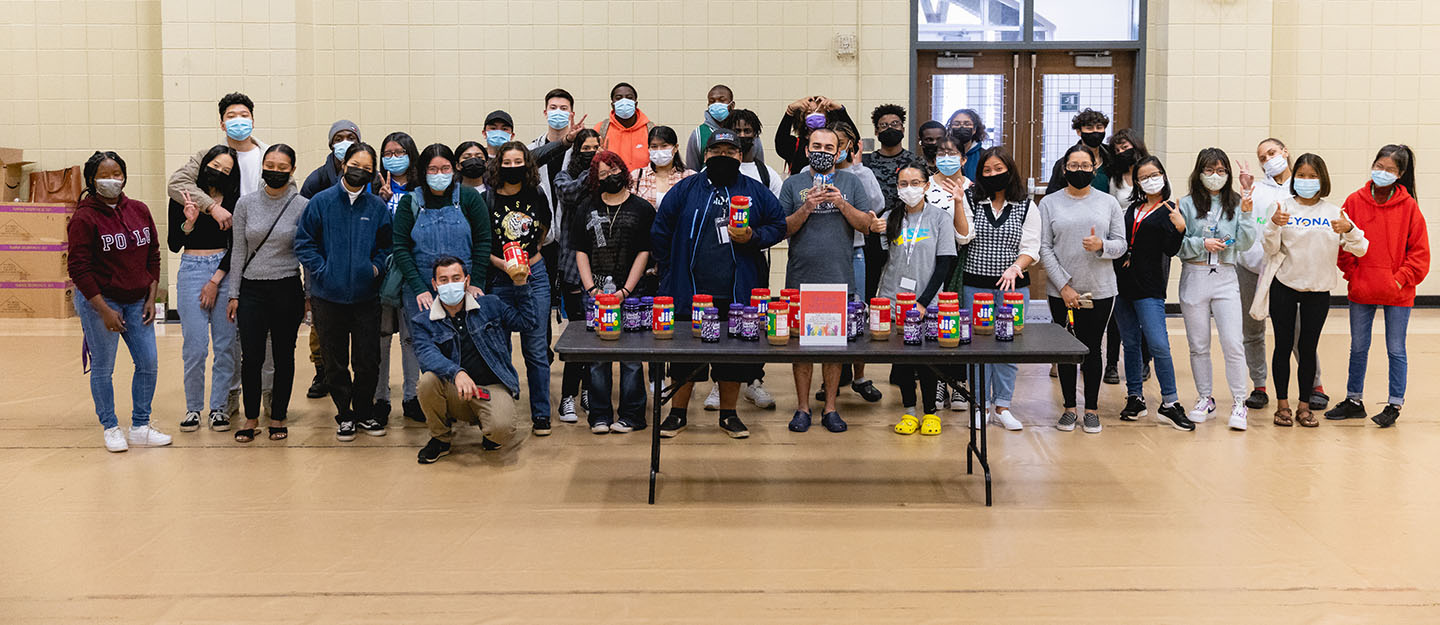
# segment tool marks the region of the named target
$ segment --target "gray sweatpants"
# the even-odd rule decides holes
[[[1240,265],[1235,265],[1240,291],[1240,298],[1242,310],[1244,353],[1250,379],[1254,387],[1266,387],[1269,358],[1266,351],[1266,321],[1257,321],[1249,315],[1258,283],[1259,276]],[[1321,387],[1321,365],[1317,359],[1314,386]],[[1298,331],[1295,342],[1290,348],[1298,360]],[[1299,327],[1298,312],[1295,327]]]
[[[1198,395],[1201,399],[1213,396],[1213,378],[1210,354],[1211,334],[1210,318],[1214,318],[1225,365],[1226,376],[1233,401],[1237,403],[1243,402],[1247,395],[1246,362],[1242,342],[1242,318],[1240,298],[1240,289],[1234,265],[1223,265],[1212,266],[1183,263],[1180,281],[1180,301],[1190,354],[1191,367]]]

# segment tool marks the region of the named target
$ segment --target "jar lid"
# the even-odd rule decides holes
[[[881,297],[877,297],[870,300],[870,306],[889,306],[891,301],[887,298]]]
[[[751,291],[752,297],[757,297],[770,298],[770,290],[767,288],[756,288]]]
[[[736,195],[731,197],[731,204],[738,206],[749,206],[751,199],[747,196],[742,196]]]
[[[658,296],[654,298],[654,303],[656,304],[673,305],[674,298],[670,296]]]
[[[653,304],[655,299],[654,297],[649,296],[645,296],[640,298],[641,304]]]
[[[713,296],[706,294],[697,294],[693,297],[693,301],[697,303],[713,303]]]
[[[993,301],[994,297],[992,293],[977,293],[972,297],[976,300],[989,301]]]
[[[909,292],[902,292],[896,294],[896,299],[904,301],[909,300],[916,300],[916,294]]]
[[[749,314],[758,313],[758,307],[754,306],[743,306],[743,313]]]

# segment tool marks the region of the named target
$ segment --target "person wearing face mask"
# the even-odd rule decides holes
[[[777,155],[786,162],[786,174],[794,174],[800,172],[808,163],[807,149],[808,143],[808,134],[815,129],[827,127],[832,123],[843,122],[854,125],[853,121],[844,107],[824,96],[813,96],[796,100],[787,106],[785,113],[776,129],[775,140]]]
[[[918,306],[928,306],[944,286],[957,262],[957,246],[953,217],[942,209],[924,202],[927,177],[922,165],[910,163],[898,169],[896,195],[902,208],[888,212],[882,234],[889,254],[879,281],[877,296],[894,300],[899,292],[916,292]],[[937,404],[933,389],[938,385],[933,371],[928,366],[896,365],[892,367],[891,382],[900,388],[904,414],[894,428],[898,434],[907,435],[918,432],[929,437],[941,433],[941,421],[937,415]],[[918,379],[923,410],[919,419],[916,415],[917,395],[915,386]]]
[[[678,153],[677,136],[673,129],[667,126],[656,126],[650,132],[650,161],[646,167],[630,172],[630,178],[634,180],[633,191],[642,199],[654,206],[658,205],[668,191],[681,180],[695,173],[692,169],[688,169]]]
[[[948,122],[948,130],[962,145],[962,150],[966,163],[963,174],[972,181],[976,180],[978,165],[978,158],[982,148],[982,144],[988,137],[987,130],[977,111],[970,109],[961,109],[952,114]]]
[[[1161,404],[1157,410],[1157,420],[1182,431],[1194,431],[1194,426],[1179,403],[1173,360],[1171,354],[1165,316],[1165,305],[1170,257],[1178,253],[1186,224],[1177,204],[1171,198],[1171,187],[1163,165],[1158,158],[1148,155],[1136,163],[1131,173],[1135,182],[1125,215],[1126,254],[1113,262],[1118,292],[1114,305],[1115,333],[1123,337],[1127,402],[1120,414],[1121,421],[1135,421],[1149,413],[1143,397],[1142,353],[1153,359],[1155,372],[1161,391]]]
[[[938,170],[935,161],[937,157],[937,147],[940,139],[948,134],[946,126],[937,121],[931,120],[923,123],[919,129],[920,155],[926,164],[929,174],[934,175]]]
[[[508,142],[514,140],[513,119],[508,113],[502,110],[496,110],[487,115],[484,124],[484,134],[487,153],[490,159],[496,156],[498,148]]]
[[[653,295],[642,280],[649,264],[651,240],[649,234],[655,215],[654,206],[638,195],[630,192],[631,180],[620,157],[613,152],[603,151],[595,156],[591,164],[589,200],[576,215],[572,226],[577,263],[585,291],[593,296],[606,293],[618,294],[622,298]],[[590,407],[587,418],[593,434],[625,433],[645,429],[646,388],[641,362],[619,362],[620,380],[618,419],[611,403],[612,367],[610,362],[591,362],[589,369]]]
[[[345,154],[351,146],[361,141],[361,134],[356,123],[342,118],[331,125],[328,135],[328,153],[323,163],[307,175],[300,189],[301,196],[310,199],[320,192],[336,185],[345,174],[342,162]]]
[[[559,233],[553,236],[558,253],[555,258],[561,304],[567,322],[576,322],[585,320],[584,293],[574,251],[573,229],[570,224],[588,200],[590,166],[599,149],[599,134],[589,128],[579,131],[565,159],[565,166],[554,179],[555,214],[561,220],[553,224]],[[588,378],[588,364],[566,361],[563,366],[561,396],[557,417],[563,423],[578,423],[577,405],[589,411],[589,393],[584,387]],[[548,255],[546,261],[548,267],[551,260]]]
[[[748,109],[735,109],[725,123],[723,127],[735,131],[741,143],[742,156],[740,174],[759,181],[777,197],[784,181],[779,172],[759,159],[759,155],[763,154],[763,146],[759,139],[763,130],[763,126],[757,114]]]
[[[1190,353],[1190,362],[1198,396],[1197,403],[1187,417],[1194,423],[1203,423],[1215,409],[1210,353],[1212,316],[1224,357],[1226,376],[1234,404],[1229,420],[1229,427],[1236,430],[1246,430],[1248,411],[1245,404],[1247,383],[1243,342],[1239,286],[1235,268],[1241,250],[1248,249],[1256,235],[1252,197],[1243,198],[1233,190],[1230,158],[1217,147],[1200,151],[1189,179],[1189,194],[1179,202],[1186,227],[1178,257],[1183,262],[1180,283],[1180,301]]]
[[[471,187],[483,194],[487,192],[488,188],[485,181],[488,154],[483,143],[474,141],[464,141],[457,145],[455,151],[457,163],[456,174],[464,185]]]
[[[902,207],[898,199],[898,170],[917,160],[917,156],[903,146],[906,117],[905,108],[895,104],[883,104],[872,110],[872,121],[876,134],[879,147],[863,156],[862,162],[875,176],[884,196],[885,202],[883,213]],[[867,271],[877,277],[881,267],[870,268],[870,257],[867,257]],[[877,250],[882,237],[874,236]],[[876,263],[883,266],[883,257]],[[873,286],[866,289],[873,290]]]
[[[313,196],[301,216],[295,235],[294,250],[310,281],[310,299],[315,331],[319,332],[329,393],[336,407],[337,439],[343,442],[354,441],[357,428],[372,436],[385,436],[385,426],[373,418],[373,395],[378,382],[380,305],[379,291],[393,240],[391,215],[383,201],[365,189],[374,179],[379,160],[373,147],[362,142],[351,146],[341,161],[346,171],[340,183]],[[349,371],[354,366],[353,384]]]
[[[687,163],[697,164],[703,161],[704,146],[708,144],[709,135],[719,128],[735,129],[731,122],[737,110],[735,106],[733,92],[727,85],[717,84],[711,88],[707,94],[707,107],[704,114],[704,122],[693,131],[687,140],[685,148],[684,159]],[[753,148],[741,148],[749,162],[760,162],[763,166],[764,158],[763,145],[752,143]]]
[[[407,315],[403,302],[393,303],[382,297],[379,374],[379,379],[375,393],[375,418],[386,424],[391,410],[390,372],[392,335],[400,334],[402,368],[403,414],[412,421],[423,422],[424,416],[415,397],[418,369],[411,345],[410,333],[406,323]],[[419,151],[412,138],[405,132],[395,132],[386,136],[381,145],[381,171],[371,189],[386,202],[393,221],[398,206],[407,193],[422,187],[424,183]]]
[[[1110,180],[1108,172],[1111,156],[1109,150],[1104,144],[1105,132],[1111,120],[1104,113],[1088,108],[1072,117],[1072,127],[1079,137],[1079,141],[1072,147],[1079,147],[1088,152],[1097,164],[1092,186],[1103,193],[1110,193]],[[1065,190],[1067,186],[1065,179],[1064,163],[1057,160],[1052,169],[1052,175],[1047,186],[1045,193],[1050,194]]]
[[[1357,258],[1365,256],[1369,245],[1364,233],[1349,220],[1344,210],[1326,201],[1330,188],[1330,178],[1324,160],[1313,154],[1303,154],[1296,162],[1290,186],[1296,196],[1280,200],[1263,230],[1262,244],[1265,254],[1266,272],[1260,277],[1258,299],[1249,311],[1250,318],[1270,317],[1276,336],[1272,365],[1277,403],[1274,422],[1278,426],[1291,426],[1297,422],[1305,428],[1320,425],[1309,405],[1317,359],[1316,350],[1329,308],[1330,291],[1335,286],[1335,267],[1341,249]],[[1298,351],[1299,410],[1292,412],[1289,404],[1290,352]]]
[[[239,194],[247,194],[260,188],[260,163],[263,152],[268,146],[252,136],[254,125],[254,103],[249,97],[241,93],[229,93],[219,101],[220,126],[225,133],[225,145],[236,152],[236,168],[239,172],[240,183]],[[168,182],[167,191],[170,200],[183,204],[186,194],[190,196],[201,213],[213,216],[222,229],[229,229],[231,225],[231,212],[226,208],[218,206],[196,183],[201,172],[200,162],[209,149],[198,151],[183,167],[173,173]]]
[[[926,190],[926,202],[940,208],[955,217],[957,234],[968,231],[960,226],[957,207],[962,202],[961,197],[974,185],[963,173],[964,164],[963,145],[953,134],[946,132],[935,143],[936,169]],[[968,410],[968,404],[962,400],[960,388],[948,389],[942,384],[935,390],[940,408],[948,408],[955,411]],[[966,251],[963,247],[960,252],[960,259],[947,282],[950,291],[959,291],[964,273]],[[1036,222],[1036,231],[1038,236],[1038,222]]]
[[[694,294],[712,295],[715,308],[725,317],[731,302],[748,301],[752,289],[758,287],[764,251],[785,238],[787,222],[777,200],[759,181],[739,175],[741,152],[739,136],[726,128],[712,133],[702,174],[685,178],[668,192],[658,209],[650,234],[660,279],[658,295],[674,297],[676,326],[689,322]],[[670,366],[669,376],[677,385],[670,413],[659,426],[661,437],[673,437],[688,426],[687,411],[695,380],[709,376],[720,385],[720,428],[733,438],[746,438],[750,433],[735,411],[741,384],[760,378],[761,365],[714,365],[677,363]],[[749,226],[739,229],[728,226],[729,209],[732,196],[750,197]]]
[[[151,407],[159,367],[153,322],[160,274],[160,244],[155,238],[157,231],[148,206],[122,193],[128,179],[125,161],[113,151],[96,152],[85,162],[82,172],[85,186],[67,229],[67,274],[77,290],[73,302],[90,355],[89,385],[96,414],[102,426],[104,445],[109,452],[125,452],[131,447],[169,446],[172,438],[150,425]],[[112,377],[118,344],[123,339],[135,364],[131,387],[132,411],[131,426],[128,432],[121,429],[115,411]]]
[[[575,120],[573,96],[566,89],[556,88],[547,92],[544,98],[544,115],[546,123],[545,132],[526,145],[532,152],[552,142],[565,140],[570,129]],[[560,163],[548,163],[540,167],[541,186],[546,196],[551,199],[552,207],[557,205],[554,187],[555,179],[568,165],[571,150],[563,150]]]
[[[511,332],[530,332],[544,313],[535,309],[536,302],[523,291],[529,272],[519,271],[508,274],[511,289],[501,291],[503,295],[475,296],[464,259],[445,255],[435,260],[430,288],[436,293],[435,305],[411,318],[417,355],[423,373],[419,385],[419,396],[431,438],[417,455],[418,464],[430,464],[450,453],[455,434],[453,426],[456,421],[478,425],[483,433],[482,448],[487,451],[516,449],[526,435],[516,414],[515,403],[519,396],[519,379],[508,352],[496,346],[509,345]]]
[[[393,132],[385,137],[381,145],[381,158],[382,170],[377,176],[376,184],[372,185],[372,190],[387,203],[387,207],[393,215],[401,199],[408,192],[419,187],[423,182],[418,147],[411,136],[404,132]]]
[[[182,254],[176,280],[177,307],[182,326],[186,413],[179,426],[182,432],[194,432],[201,426],[201,412],[205,406],[205,362],[213,345],[214,355],[211,370],[208,423],[211,430],[221,432],[230,430],[229,404],[239,404],[229,397],[237,384],[235,326],[226,319],[226,306],[216,306],[221,291],[229,292],[231,230],[222,227],[212,214],[202,214],[195,199],[187,194],[184,203],[170,201],[167,238],[170,251]],[[227,144],[213,146],[202,158],[197,184],[216,207],[221,207],[232,214],[239,195],[239,171],[235,167],[235,152]]]
[[[264,395],[261,391],[263,366],[268,357],[274,365],[274,381],[271,396],[269,437],[272,441],[288,438],[287,418],[295,371],[295,345],[299,327],[305,315],[305,294],[301,282],[299,261],[294,250],[294,240],[299,218],[309,201],[300,195],[294,183],[296,153],[287,144],[275,144],[267,149],[262,162],[264,189],[240,198],[235,207],[231,257],[239,266],[238,275],[229,281],[227,315],[230,322],[237,324],[241,349],[241,371],[245,424],[235,434],[236,442],[248,443],[257,438]]]
[[[627,83],[622,82],[615,85],[610,92],[612,111],[609,117],[596,125],[595,130],[599,135],[600,149],[614,152],[620,155],[629,170],[639,169],[649,162],[648,140],[649,132],[655,126],[637,106],[638,95],[634,87]]]
[[[1112,154],[1112,158],[1106,172],[1110,180],[1109,192],[1123,208],[1130,204],[1134,189],[1132,174],[1133,167],[1140,160],[1150,155],[1140,135],[1131,129],[1121,129],[1112,136],[1107,147]],[[1106,354],[1103,380],[1104,384],[1119,384],[1119,370],[1121,343],[1121,333],[1117,325],[1116,316],[1112,315],[1106,334]],[[1150,377],[1148,351],[1146,351],[1146,370],[1143,375],[1146,381]],[[1164,272],[1168,278],[1168,266]]]
[[[1343,205],[1348,219],[1355,227],[1363,229],[1371,244],[1363,257],[1341,250],[1337,263],[1348,284],[1350,331],[1351,338],[1346,398],[1325,414],[1327,419],[1364,418],[1363,389],[1374,320],[1377,311],[1383,313],[1388,364],[1388,397],[1385,407],[1370,419],[1382,428],[1394,425],[1403,406],[1407,380],[1406,334],[1417,287],[1428,274],[1430,259],[1426,221],[1418,206],[1414,154],[1409,146],[1390,144],[1381,148],[1373,161],[1369,182],[1347,198]]]

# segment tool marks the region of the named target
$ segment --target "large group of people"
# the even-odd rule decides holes
[[[267,438],[286,439],[299,328],[311,317],[309,350],[316,374],[306,395],[334,401],[337,440],[386,435],[391,413],[391,337],[399,335],[402,416],[426,424],[432,436],[417,458],[426,465],[449,453],[458,421],[480,425],[485,450],[509,448],[585,415],[592,433],[627,433],[647,428],[647,387],[642,362],[564,364],[558,401],[551,403],[552,313],[574,324],[586,320],[585,300],[600,294],[673,297],[676,322],[689,323],[694,296],[706,295],[723,317],[770,281],[769,247],[788,240],[783,287],[845,283],[854,301],[912,293],[922,308],[955,291],[968,309],[978,294],[1000,297],[1042,280],[1049,316],[1089,348],[1081,364],[1056,367],[1063,408],[1054,427],[1098,434],[1101,385],[1124,381],[1126,401],[1117,418],[1131,422],[1148,414],[1144,381],[1158,379],[1157,420],[1189,432],[1229,404],[1228,428],[1242,431],[1275,394],[1274,425],[1316,427],[1320,419],[1370,418],[1383,428],[1397,422],[1406,390],[1406,329],[1415,294],[1429,267],[1427,229],[1416,199],[1414,152],[1404,145],[1384,145],[1371,163],[1371,178],[1337,205],[1325,159],[1268,137],[1256,146],[1257,173],[1219,148],[1202,149],[1190,170],[1173,178],[1134,129],[1113,131],[1105,114],[1087,108],[1072,119],[1078,141],[1056,160],[1043,197],[1033,200],[1007,147],[991,144],[981,115],[970,108],[919,126],[913,152],[906,147],[907,111],[894,103],[875,107],[870,119],[877,147],[866,154],[859,127],[844,106],[820,95],[793,101],[776,124],[772,151],[762,146],[762,122],[723,84],[708,90],[702,121],[689,133],[654,123],[640,108],[636,87],[622,81],[610,90],[611,113],[591,127],[563,88],[543,96],[544,134],[527,142],[516,136],[510,112],[491,112],[477,141],[420,146],[407,132],[393,132],[373,146],[348,119],[330,126],[325,160],[302,180],[294,147],[255,138],[256,105],[242,93],[227,94],[217,105],[224,141],[200,151],[169,178],[168,245],[180,258],[175,288],[181,331],[185,406],[178,430],[230,431],[238,444]],[[158,368],[153,325],[160,280],[158,233],[149,207],[125,194],[128,171],[122,155],[102,150],[85,162],[83,196],[69,228],[69,270],[80,296],[73,299],[93,363],[89,382],[107,450],[166,445],[173,440],[150,421]],[[671,438],[685,429],[695,382],[713,381],[702,406],[719,412],[719,429],[737,439],[750,434],[736,409],[742,398],[760,408],[776,407],[760,365],[708,364],[672,363],[666,373],[678,387],[659,434]],[[896,365],[888,377],[901,395],[897,434],[940,435],[942,409],[962,410],[961,389],[949,388],[926,367]],[[1351,347],[1345,397],[1330,408],[1315,353],[1339,273],[1348,284]],[[822,365],[819,424],[832,433],[847,430],[836,401],[845,386],[869,403],[884,399],[862,362]],[[1164,311],[1173,256],[1180,260],[1178,297],[1195,386],[1191,410],[1182,407]],[[1383,409],[1369,416],[1362,397],[1375,313],[1383,313],[1390,380]],[[987,367],[987,419],[1011,431],[1025,427],[1012,411],[1017,366]],[[121,338],[135,361],[130,429],[116,419],[111,378]],[[797,402],[788,429],[801,433],[812,427],[813,364],[792,365]],[[1210,353],[1212,327],[1218,334],[1228,392],[1216,399]],[[738,228],[727,218],[732,196],[750,197],[748,223]],[[1266,318],[1273,328],[1274,350],[1265,354]],[[522,389],[528,402],[529,428],[519,416]],[[611,400],[618,365],[618,403]]]

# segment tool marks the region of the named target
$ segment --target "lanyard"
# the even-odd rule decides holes
[[[1138,209],[1133,224],[1129,244],[1133,247],[1134,242],[1143,221],[1148,218],[1151,214],[1161,206],[1165,202],[1161,202],[1155,204],[1142,212],[1141,213]]]

